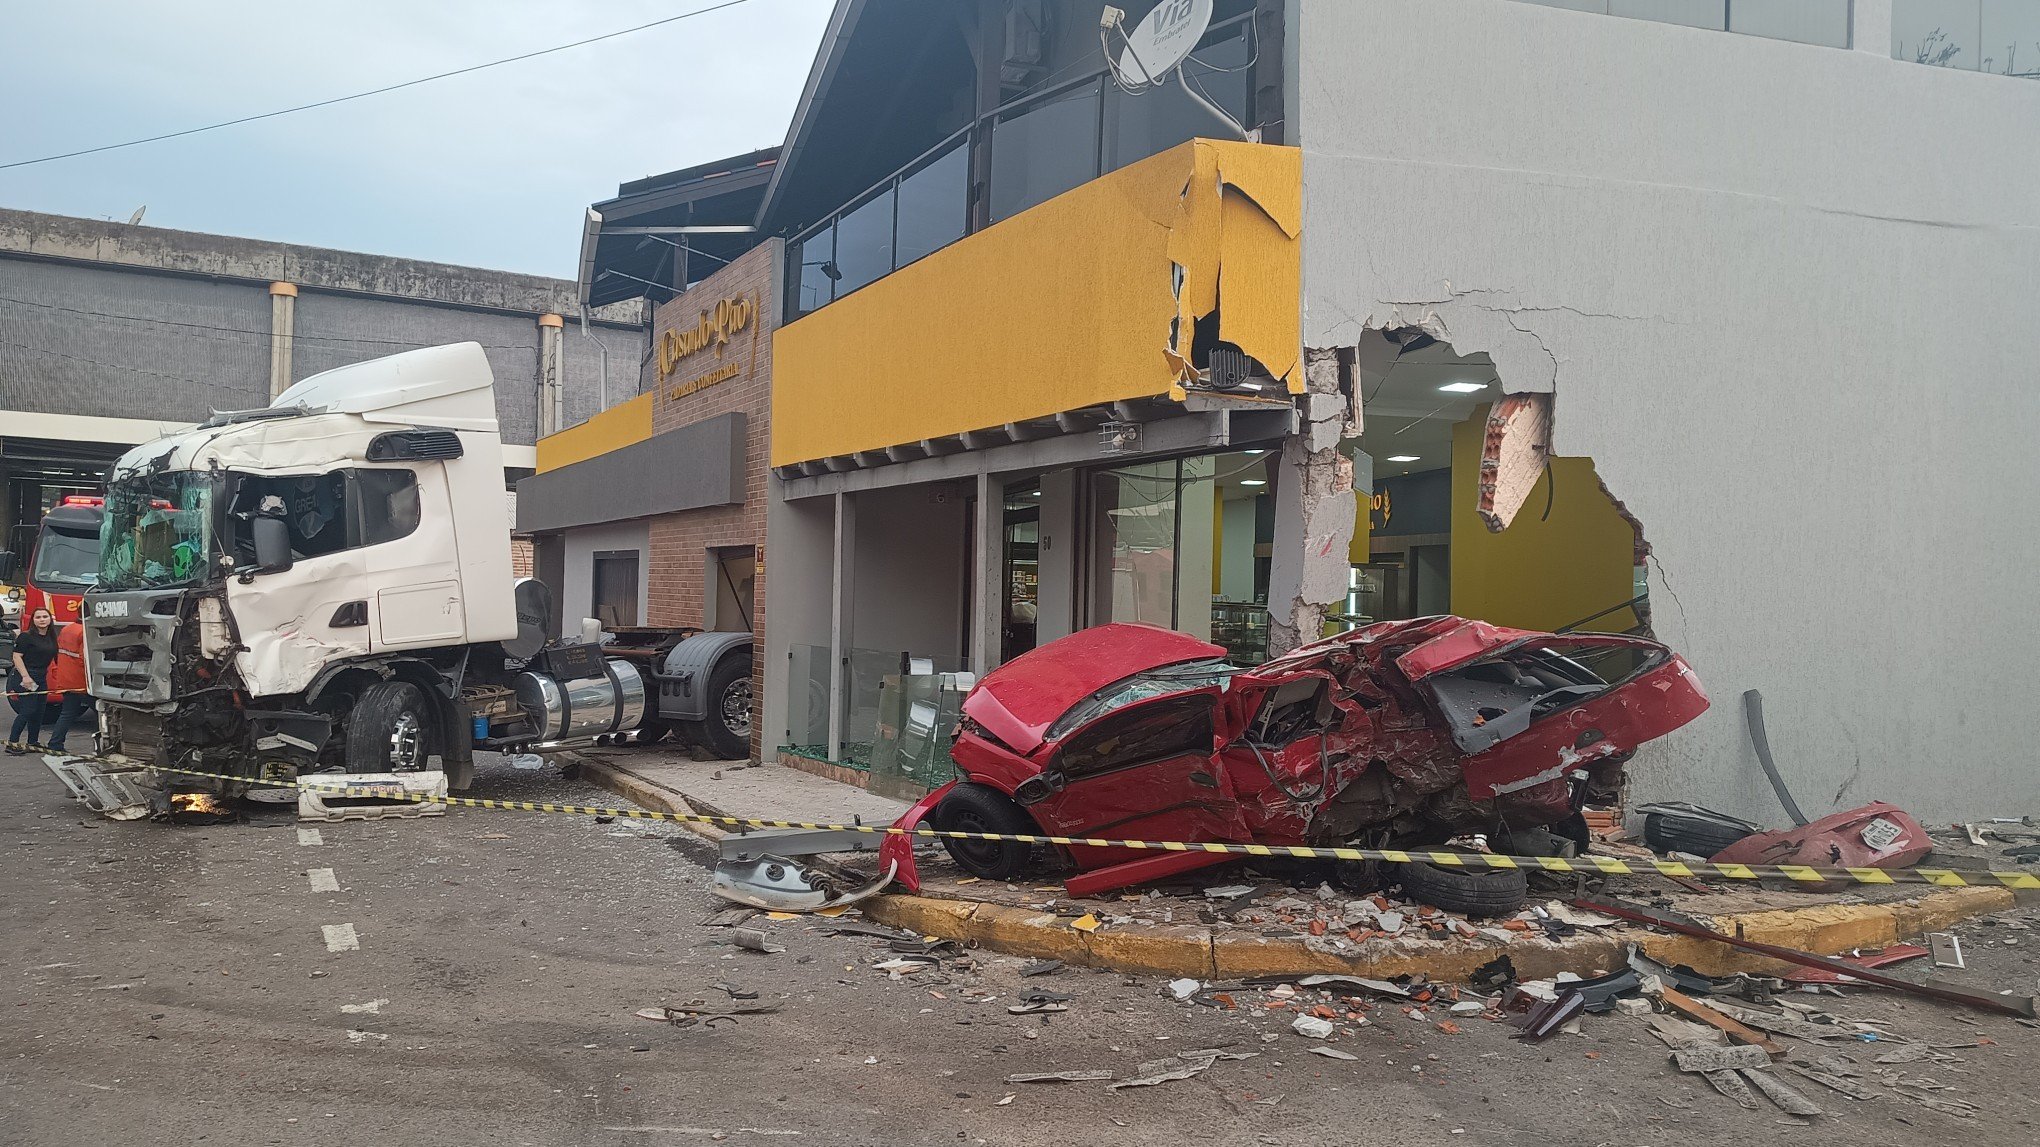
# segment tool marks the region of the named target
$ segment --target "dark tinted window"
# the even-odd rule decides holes
[[[280,516],[288,523],[294,557],[304,559],[397,540],[416,532],[421,516],[415,473],[407,469],[349,469],[320,475],[242,478],[235,495],[231,529],[238,561],[253,559],[249,525],[239,514]]]
[[[964,235],[969,198],[968,193],[969,149],[961,140],[946,152],[904,177],[898,189],[897,264],[903,266],[954,242]]]
[[[1100,85],[1092,84],[1053,98],[999,120],[993,130],[990,197],[993,221],[1003,220],[1091,180],[1098,176]]]
[[[847,213],[838,221],[835,262],[842,278],[835,284],[835,295],[840,297],[890,273],[893,266],[893,193],[889,189]]]
[[[1186,755],[1207,756],[1213,751],[1212,697],[1204,694],[1167,698],[1112,714],[1073,735],[1062,750],[1058,760],[1062,770],[1073,777]]]

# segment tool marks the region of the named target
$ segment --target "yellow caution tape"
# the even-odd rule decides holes
[[[1867,884],[1920,883],[1942,886],[2001,886],[2014,889],[2040,889],[2040,874],[2020,871],[1979,871],[1930,868],[1827,868],[1625,859],[1601,855],[1571,858],[1515,856],[1487,853],[1202,842],[1167,842],[1028,834],[1000,834],[917,828],[688,814],[546,802],[496,800],[422,794],[388,787],[331,787],[314,777],[285,782],[148,765],[149,771],[274,787],[308,787],[324,795],[378,798],[486,809],[615,817],[673,823],[705,824],[742,830],[761,828],[854,832],[882,835],[1140,850],[1187,851],[1258,857],[1401,863],[1423,862],[1446,867],[1504,869],[1531,867],[1551,872],[1688,878],[1709,876],[1737,880],[1781,878],[1809,884],[1840,882]]]

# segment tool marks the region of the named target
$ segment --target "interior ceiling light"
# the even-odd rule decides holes
[[[1388,457],[1386,461],[1393,463],[1405,463],[1414,462],[1420,460],[1420,456],[1402,455]]]
[[[1251,487],[1265,486],[1265,480],[1257,479],[1245,479],[1238,483],[1242,486]]]
[[[1486,389],[1489,383],[1481,382],[1462,381],[1445,384],[1437,388],[1443,392],[1460,394],[1473,393]]]

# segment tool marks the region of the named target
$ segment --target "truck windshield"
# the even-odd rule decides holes
[[[99,537],[97,532],[81,533],[59,528],[45,521],[36,545],[29,582],[37,587],[58,592],[79,592],[95,583],[99,570]]]
[[[98,590],[151,589],[185,584],[204,576],[213,553],[212,500],[217,480],[209,474],[189,471],[171,471],[115,481],[106,494],[100,544]]]

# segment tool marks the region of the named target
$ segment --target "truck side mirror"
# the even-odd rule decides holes
[[[288,570],[293,564],[288,523],[281,518],[268,516],[255,516],[250,523],[255,562],[259,572],[267,573]]]
[[[11,582],[17,571],[17,560],[15,554],[10,551],[0,551],[0,582]]]

